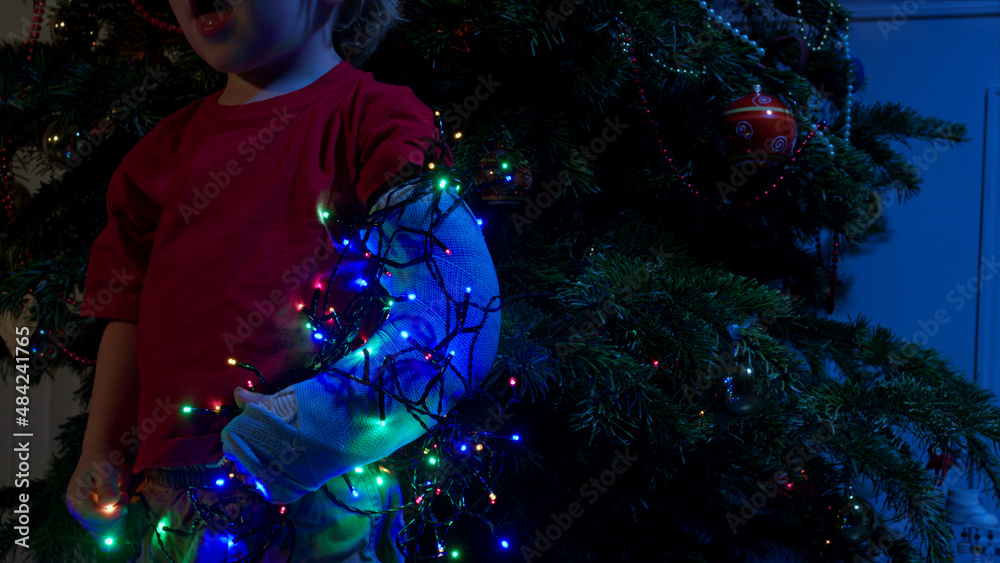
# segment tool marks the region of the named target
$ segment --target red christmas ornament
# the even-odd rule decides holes
[[[940,453],[935,453],[935,447],[929,448],[930,456],[926,468],[934,470],[935,476],[940,476],[936,484],[938,486],[942,485],[950,469],[955,462],[954,456],[945,450]]]
[[[776,98],[759,92],[759,87],[755,87],[756,93],[741,97],[733,101],[723,113],[720,128],[723,148],[729,158],[732,165],[737,166],[750,162],[757,162],[765,166],[774,165],[783,161],[785,156],[790,153],[796,141],[797,133],[796,123],[788,107]]]
[[[530,168],[524,167],[514,167],[514,163],[505,150],[501,148],[490,152],[484,160],[478,163],[475,174],[476,184],[481,190],[481,198],[487,203],[492,205],[501,204],[517,204],[527,199],[527,191],[532,183],[532,173]]]

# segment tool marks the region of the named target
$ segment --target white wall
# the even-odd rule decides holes
[[[863,313],[903,337],[928,344],[955,362],[955,366],[971,378],[976,377],[977,291],[968,291],[965,298],[956,286],[970,284],[975,288],[980,263],[994,264],[995,255],[984,255],[980,249],[980,237],[984,166],[1000,158],[994,147],[987,160],[984,150],[987,89],[1000,83],[1000,3],[993,1],[967,1],[901,0],[897,2],[845,2],[846,7],[856,12],[850,41],[852,54],[862,59],[868,84],[860,97],[864,103],[897,101],[924,114],[967,124],[971,143],[937,152],[930,143],[918,141],[896,147],[923,170],[923,193],[903,205],[895,202],[885,211],[890,231],[888,239],[866,251],[845,256],[842,270],[854,285],[847,298],[838,305],[841,319]],[[996,385],[996,373],[979,373],[986,386]],[[984,291],[1000,284],[1000,275],[984,283]]]
[[[854,285],[834,317],[844,319],[862,314],[902,336],[939,350],[961,373],[1000,394],[1000,353],[997,309],[1000,304],[1000,130],[1000,97],[996,94],[1000,79],[1000,2],[920,0],[872,1],[854,0],[843,3],[854,15],[850,43],[852,54],[863,60],[867,84],[860,98],[864,103],[899,102],[924,114],[967,124],[971,143],[935,152],[930,143],[917,141],[896,148],[923,169],[923,193],[903,205],[894,201],[885,212],[890,232],[886,240],[865,251],[845,255],[841,269]],[[969,488],[969,481],[953,468],[947,488]],[[987,498],[985,509],[996,514],[998,506]],[[959,554],[956,563],[972,562],[971,555]],[[987,119],[987,98],[991,89],[991,113]],[[956,287],[967,286],[966,297]],[[982,491],[982,482],[971,484]]]

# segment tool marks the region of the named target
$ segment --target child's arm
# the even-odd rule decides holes
[[[424,256],[431,248],[441,282],[433,276],[429,261],[405,267],[388,266],[379,280],[391,296],[415,295],[414,299],[397,300],[391,307],[389,317],[366,342],[370,378],[376,382],[384,357],[399,354],[393,361],[398,380],[391,378],[392,369],[382,368],[385,388],[409,399],[419,398],[438,369],[417,350],[400,353],[417,343],[433,349],[456,326],[455,313],[443,291],[460,304],[470,287],[470,305],[464,326],[482,328],[457,335],[442,352],[455,352],[445,378],[445,392],[441,410],[437,412],[438,392],[436,387],[425,406],[437,414],[446,414],[456,398],[467,389],[458,374],[474,389],[488,373],[498,348],[500,323],[498,279],[484,239],[472,213],[463,201],[432,228],[435,236],[449,251],[425,243],[424,236],[402,232],[392,237],[402,227],[431,231],[433,194],[407,205],[404,212],[392,211],[381,229],[382,246],[376,233],[369,237],[368,250],[375,255],[401,265]],[[386,398],[385,425],[380,424],[377,394],[374,390],[335,373],[324,373],[250,405],[221,432],[226,455],[244,465],[262,484],[271,503],[288,503],[318,488],[329,479],[386,456],[424,434],[427,430],[401,403]],[[361,348],[343,358],[333,367],[362,379],[366,366]],[[408,194],[408,184],[382,195],[372,212]],[[446,211],[458,199],[450,190],[442,192],[437,207]],[[433,425],[429,417],[423,417],[423,424]]]
[[[81,316],[109,320],[102,337],[95,368],[95,378],[81,457],[73,476],[67,486],[67,503],[71,512],[94,537],[100,540],[124,526],[131,471],[123,436],[137,421],[140,382],[138,369],[137,324],[143,284],[162,207],[135,182],[134,178],[157,176],[151,169],[146,151],[155,150],[159,144],[148,134],[122,161],[110,180],[106,199],[108,223],[95,240],[90,253]],[[103,509],[117,502],[119,506],[110,510]]]
[[[94,385],[80,460],[67,488],[66,499],[71,513],[95,538],[102,540],[109,535],[114,536],[124,522],[131,472],[118,438],[128,431],[129,426],[135,424],[139,390],[136,344],[137,325],[131,322],[110,321],[104,332],[97,357]],[[105,508],[115,505],[110,511]]]

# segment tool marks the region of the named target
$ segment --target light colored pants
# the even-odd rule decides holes
[[[203,562],[231,562],[243,560],[258,547],[267,533],[263,528],[244,539],[236,538],[224,528],[230,520],[239,521],[242,513],[245,526],[252,529],[268,522],[264,515],[269,507],[257,496],[230,492],[212,486],[216,477],[224,476],[224,470],[209,470],[203,468],[151,469],[145,471],[143,481],[135,488],[129,513],[146,512],[140,517],[148,523],[139,540],[137,561],[186,563]],[[353,513],[339,505],[321,488],[284,507],[289,520],[278,528],[269,549],[257,561],[268,562],[305,561],[403,563],[403,558],[395,545],[396,536],[403,524],[402,511],[371,515]],[[384,510],[401,506],[401,490],[393,475],[370,466],[361,473],[352,472],[347,475],[358,494],[354,496],[344,479],[338,476],[326,483],[327,489],[342,503],[360,510]],[[215,506],[221,509],[213,526],[206,521],[193,502],[187,485],[202,483],[197,499],[204,507]]]

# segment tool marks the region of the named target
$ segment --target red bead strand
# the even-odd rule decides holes
[[[648,99],[640,76],[635,53],[631,28],[617,17],[615,17],[619,30],[618,36],[621,41],[623,53],[627,54],[631,68],[634,83],[637,89],[649,127],[653,134],[660,153],[676,176],[680,179],[688,191],[704,203],[710,204],[716,209],[739,207],[747,208],[773,193],[785,181],[785,176],[781,175],[772,185],[761,194],[740,202],[722,202],[710,200],[709,197],[699,192],[682,172],[676,166],[666,146],[652,117]],[[814,130],[807,134],[787,164],[793,164],[817,131]]]
[[[132,5],[142,18],[162,31],[177,34],[182,34],[182,31],[178,25],[165,22],[154,16],[137,0],[131,0]]]
[[[27,37],[23,43],[27,50],[26,60],[30,61],[36,44],[40,34],[40,30],[44,19],[45,4],[45,0],[36,0],[33,4],[33,11],[31,23]]]
[[[838,262],[840,254],[840,238],[838,233],[833,233],[833,248],[831,260],[831,267],[829,273],[829,287],[827,297],[827,302],[826,309],[828,314],[832,314],[835,308],[836,302],[836,292],[838,281],[837,273],[838,269]]]
[[[9,221],[13,221],[14,217],[13,199],[10,191],[10,187],[14,180],[11,165],[12,154],[7,150],[11,143],[10,138],[0,140],[0,200]],[[37,42],[40,35],[40,30],[44,20],[45,0],[35,0],[33,4],[31,24],[23,44],[26,51],[25,60],[30,62]],[[16,95],[23,100],[27,86]]]

